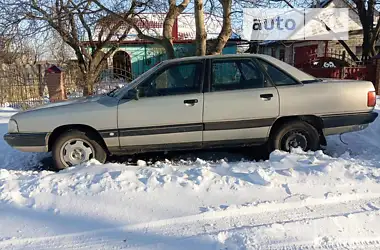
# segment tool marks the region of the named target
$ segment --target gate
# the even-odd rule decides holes
[[[376,65],[370,61],[364,62],[355,62],[346,57],[344,53],[338,53],[331,51],[331,52],[322,57],[319,57],[315,54],[310,54],[303,59],[304,63],[301,65],[296,65],[299,69],[316,77],[321,78],[353,79],[356,80],[366,80],[370,81],[375,84],[376,78]]]
[[[347,79],[362,80],[366,80],[370,81],[374,83],[375,81],[375,69],[374,65],[366,65],[362,66],[348,67],[326,68],[319,68],[305,67],[300,69],[309,74],[319,78],[330,78]]]
[[[312,60],[316,59],[317,57],[317,51],[318,45],[307,45],[309,46],[295,47],[294,50],[294,65],[297,67],[301,67],[306,64],[307,64]]]

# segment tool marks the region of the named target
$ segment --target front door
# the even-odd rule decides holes
[[[298,68],[303,67],[308,64],[315,59],[316,59],[317,55],[318,46],[316,43],[315,45],[311,45],[299,47],[295,47],[294,50],[294,65]]]
[[[212,60],[211,65],[210,89],[204,95],[204,118],[205,130],[203,134],[204,145],[221,144],[241,144],[246,142],[250,144],[260,144],[266,140],[271,126],[279,114],[279,97],[276,89],[264,76],[262,69],[254,59],[246,58],[228,58],[224,59],[216,59]]]
[[[164,150],[173,147],[191,147],[202,144],[202,134],[203,96],[202,89],[204,66],[203,61],[193,61],[195,62],[178,63],[164,66],[149,78],[137,86],[140,96],[139,100],[122,100],[118,107],[118,117],[119,139],[121,148],[139,151],[157,149]]]

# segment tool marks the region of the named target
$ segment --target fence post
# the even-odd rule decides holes
[[[44,86],[43,81],[42,66],[39,62],[39,64],[37,64],[38,70],[38,85],[39,97],[43,97]]]
[[[52,66],[46,70],[45,78],[46,80],[46,84],[48,88],[50,102],[53,102],[62,100],[66,99],[66,92],[64,86],[64,73],[60,68],[56,66]]]
[[[340,68],[339,77],[340,79],[344,79],[345,77],[345,73],[346,67],[342,67]]]

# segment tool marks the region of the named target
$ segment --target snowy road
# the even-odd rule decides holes
[[[275,208],[273,204],[261,206],[247,206],[240,208],[235,208],[214,212],[208,212],[196,215],[147,222],[119,227],[46,237],[36,238],[12,239],[1,242],[0,247],[7,249],[27,249],[31,246],[35,249],[102,249],[110,247],[115,248],[157,249],[213,249],[217,246],[223,247],[224,244],[229,249],[253,248],[273,249],[317,247],[353,247],[357,249],[360,245],[366,249],[370,246],[374,249],[380,248],[380,239],[378,235],[377,224],[372,218],[379,215],[380,201],[380,194],[361,197],[354,195],[327,202],[317,200],[305,203],[281,204]],[[353,219],[357,222],[356,227],[343,233],[344,225],[350,224]],[[372,233],[367,239],[359,237],[364,230]],[[326,234],[325,229],[327,223],[329,232],[339,232],[339,235]],[[272,237],[268,237],[268,234],[276,235],[275,243]],[[298,232],[303,232],[302,240],[299,239]],[[261,241],[256,241],[257,236],[261,237]]]
[[[231,161],[223,159],[211,161],[198,160],[166,160],[148,164],[142,160],[135,166],[114,163],[100,164],[95,161],[56,173],[49,171],[36,171],[36,166],[47,154],[31,154],[18,152],[7,146],[4,141],[0,140],[0,249],[380,249],[380,142],[380,119],[364,131],[343,135],[342,139],[347,145],[343,144],[338,137],[329,137],[325,155],[322,151],[310,153],[296,151],[292,153],[274,152],[267,161]],[[12,110],[0,112],[0,133],[6,133],[6,123]]]

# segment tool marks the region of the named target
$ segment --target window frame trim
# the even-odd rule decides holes
[[[260,64],[252,57],[242,57],[244,58],[235,57],[227,58],[229,57],[225,58],[218,58],[208,59],[207,68],[207,80],[206,85],[204,89],[204,93],[208,93],[206,92],[213,93],[230,91],[249,90],[255,90],[273,87],[275,87],[275,86],[272,81],[268,78],[267,73],[263,68],[261,64]],[[211,90],[211,86],[213,82],[213,76],[212,78],[213,70],[213,63],[217,61],[228,62],[242,61],[241,62],[247,61],[253,63],[258,69],[263,78],[264,84],[265,85],[271,85],[269,86],[265,86],[262,88],[256,88],[238,89],[222,91],[213,91]],[[244,74],[241,71],[242,75]]]
[[[304,84],[295,78],[291,75],[286,72],[282,69],[275,65],[269,61],[265,59],[256,57],[256,58],[253,59],[260,65],[260,67],[268,79],[274,87],[279,88],[277,87],[295,86],[303,86]],[[261,61],[263,61],[267,63],[278,70],[279,71],[290,78],[295,82],[297,83],[293,84],[281,85],[276,85],[268,73]]]
[[[199,59],[197,60],[191,60],[187,61],[173,62],[166,64],[159,68],[153,73],[141,82],[136,86],[133,88],[137,89],[141,85],[146,83],[147,82],[152,80],[152,79],[157,77],[165,71],[171,67],[175,66],[179,66],[191,64],[200,64],[199,68],[201,72],[200,79],[200,84],[198,92],[181,94],[177,94],[160,96],[142,97],[138,97],[142,99],[149,98],[163,98],[173,96],[179,96],[191,94],[199,94],[203,92],[204,85],[205,81],[205,74],[206,60],[204,59]]]

